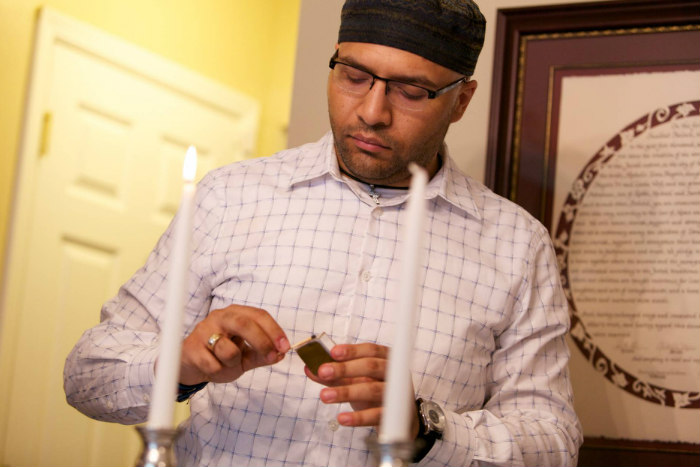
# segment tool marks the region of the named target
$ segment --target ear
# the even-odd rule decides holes
[[[450,122],[455,123],[461,119],[469,104],[477,88],[477,82],[474,80],[469,80],[461,86],[460,92],[458,96],[456,104],[453,110]]]

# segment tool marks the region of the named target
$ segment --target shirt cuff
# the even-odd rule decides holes
[[[451,412],[445,410],[446,425],[445,430],[441,439],[436,440],[433,447],[417,465],[422,466],[433,466],[442,465],[446,466],[457,465],[470,465],[473,458],[473,453],[471,447],[473,445],[472,440],[473,433],[466,424],[464,415]]]
[[[131,401],[132,406],[146,405],[149,404],[153,385],[155,378],[155,364],[159,351],[159,345],[157,341],[155,344],[142,350],[134,356],[129,365],[126,377],[128,386],[130,389],[129,393],[132,400]]]

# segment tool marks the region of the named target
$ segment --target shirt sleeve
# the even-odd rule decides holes
[[[576,466],[579,448],[582,441],[581,427],[573,408],[573,398],[568,371],[569,352],[565,339],[569,326],[568,306],[560,284],[554,251],[543,227],[542,232],[534,239],[523,280],[513,312],[512,322],[497,338],[497,347],[489,369],[486,401],[482,409],[462,413],[446,412],[446,429],[443,436],[419,464],[428,466],[486,465],[505,466]]]
[[[89,417],[104,421],[132,424],[146,421],[150,396],[154,379],[154,366],[159,350],[159,331],[163,325],[167,276],[172,238],[172,230],[178,219],[173,219],[143,266],[121,287],[117,295],[102,306],[100,323],[83,334],[68,356],[64,368],[64,388],[68,403]],[[211,301],[211,252],[221,218],[220,206],[212,177],[207,176],[198,186],[192,240],[193,250],[188,287],[188,297],[185,303],[184,337],[208,314]]]

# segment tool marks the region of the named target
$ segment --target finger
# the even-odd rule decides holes
[[[248,321],[243,325],[239,326],[238,331],[238,345],[242,352],[246,368],[249,369],[277,362],[281,354],[276,348],[274,343],[260,326],[255,321]]]
[[[209,381],[209,375],[217,370],[217,364],[220,368],[221,363],[215,358],[206,346],[207,336],[207,331],[202,328],[207,327],[199,323],[188,337],[183,342],[181,357],[180,374],[179,381],[184,384],[196,384],[205,381]]]
[[[377,381],[377,380],[367,377],[343,378],[344,379],[325,381],[321,379],[316,375],[311,372],[309,368],[305,366],[304,369],[306,375],[315,382],[329,387],[333,387],[338,386],[355,384],[364,382]]]
[[[291,347],[284,331],[270,314],[266,311],[262,309],[250,307],[245,307],[249,313],[253,315],[254,320],[273,343],[275,349],[279,353],[285,353],[291,349]]]
[[[230,338],[220,339],[214,349],[215,356],[226,366],[233,368],[240,366],[243,372],[262,366],[281,361],[285,355],[275,352],[275,360],[270,360],[265,356],[255,351],[249,343],[240,336],[234,336]],[[219,343],[223,343],[223,348],[219,349]]]
[[[358,344],[341,344],[334,346],[331,350],[331,356],[337,361],[346,361],[355,359],[368,357],[382,359],[388,359],[389,349],[388,347],[371,343],[362,343]]]
[[[382,407],[374,407],[358,411],[341,413],[337,416],[337,420],[340,425],[347,426],[379,426],[381,421]]]
[[[256,315],[251,315],[249,307],[238,307],[234,309],[229,308],[212,312],[216,316],[213,320],[222,330],[222,334],[230,336],[228,338],[219,340],[212,351],[216,355],[228,366],[234,365],[234,361],[240,356],[245,370],[276,362],[279,354],[274,343],[256,321]],[[221,344],[221,350],[218,349]]]
[[[347,379],[362,378],[370,378],[368,379],[383,381],[385,377],[388,360],[381,358],[369,358],[362,358],[341,362],[336,362],[326,363],[320,366],[318,372],[318,376],[322,382],[327,383],[339,382]]]
[[[304,366],[304,371],[307,377],[309,378],[315,382],[321,384],[326,384],[325,382],[321,380],[318,376],[312,373],[308,366]]]
[[[357,383],[355,382],[373,381],[373,379],[364,377],[352,378],[331,379],[327,380],[321,379],[319,376],[312,373],[310,369],[305,365],[304,370],[307,377],[308,377],[317,383],[328,386],[332,386],[347,385]]]
[[[274,351],[266,355],[256,352],[246,341],[242,348],[242,366],[245,371],[263,366],[277,363],[283,360],[286,354]]]
[[[385,385],[383,382],[375,381],[369,381],[356,384],[324,388],[320,393],[321,400],[325,403],[341,403],[346,402],[355,403],[360,402],[381,405],[383,401],[383,393]]]
[[[183,344],[183,363],[181,367],[181,374],[180,381],[185,384],[196,384],[204,381],[217,382],[229,382],[234,380],[239,377],[242,373],[240,362],[240,352],[238,364],[232,362],[230,366],[225,366],[208,348],[193,341],[186,341]],[[216,348],[218,349],[221,342],[217,342]]]
[[[278,354],[289,350],[289,344],[284,332],[269,314],[264,310],[250,307],[231,305],[225,309],[215,311],[218,323],[229,336],[239,336],[248,343],[252,349],[264,356],[263,360],[269,363],[276,361]]]
[[[240,367],[243,353],[237,343],[226,337],[221,337],[216,343],[211,351],[211,352],[221,364],[221,365],[229,368]]]

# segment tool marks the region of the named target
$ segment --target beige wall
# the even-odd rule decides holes
[[[264,156],[285,147],[288,120],[300,0],[43,0],[0,0],[0,265],[4,263],[17,160],[17,155],[25,95],[31,63],[32,45],[37,9],[44,4],[62,13],[88,23],[185,66],[221,83],[251,96],[261,103],[261,124],[257,152]]]
[[[292,114],[289,131],[289,145],[292,146],[317,139],[329,129],[326,102],[326,84],[328,60],[332,54],[337,35],[342,0],[301,0],[299,39],[297,47],[297,64],[292,102]],[[496,9],[528,6],[573,3],[578,0],[476,0],[487,21],[485,43],[474,76],[478,83],[478,89],[462,120],[451,127],[447,139],[451,152],[461,169],[476,179],[483,181],[486,163],[487,138],[493,62],[496,18]]]

